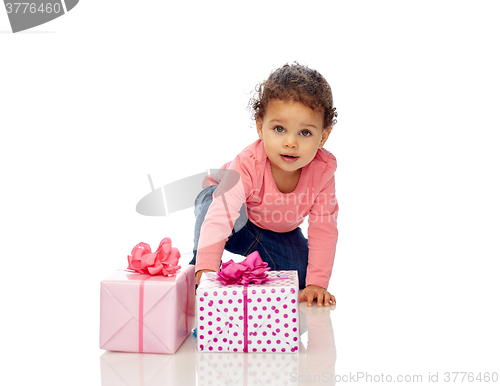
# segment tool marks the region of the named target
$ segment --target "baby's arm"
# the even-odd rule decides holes
[[[224,179],[214,193],[214,198],[208,210],[201,228],[196,258],[196,285],[200,280],[203,272],[217,272],[219,269],[224,248],[236,220],[240,215],[240,209],[245,201],[243,184],[239,180],[232,189],[225,189]]]
[[[316,298],[318,306],[323,306],[336,305],[336,300],[334,296],[327,291],[328,285],[332,270],[338,236],[337,224],[338,204],[335,195],[335,182],[333,174],[325,185],[311,209],[309,216],[308,243],[309,248],[308,265],[306,277],[306,287],[300,294],[299,301],[307,301],[309,307]]]

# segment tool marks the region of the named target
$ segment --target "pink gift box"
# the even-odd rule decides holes
[[[100,344],[101,349],[113,351],[174,354],[190,332],[194,325],[195,285],[194,265],[190,265],[179,270],[175,276],[167,277],[160,275],[154,276],[130,272],[126,270],[118,270],[111,276],[101,282]]]
[[[197,347],[199,352],[251,352],[292,353],[298,351],[299,341],[298,280],[297,271],[268,271],[267,275],[271,280],[262,284],[236,285],[223,285],[217,278],[217,273],[204,273],[201,280],[196,293],[196,301]]]

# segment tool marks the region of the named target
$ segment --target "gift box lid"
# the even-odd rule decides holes
[[[248,286],[254,289],[259,288],[277,287],[288,288],[298,288],[298,273],[294,270],[277,270],[273,271],[268,271],[267,275],[270,280],[260,284],[250,283]],[[198,288],[222,288],[234,290],[243,291],[244,285],[240,284],[235,284],[225,285],[218,280],[217,279],[217,272],[205,272],[201,278]]]

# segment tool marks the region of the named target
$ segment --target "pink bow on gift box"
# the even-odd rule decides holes
[[[128,269],[143,274],[157,275],[162,274],[166,276],[175,275],[177,271],[181,268],[178,264],[180,253],[178,249],[171,246],[172,244],[171,239],[167,237],[162,240],[157,250],[153,253],[149,245],[141,242],[134,247],[131,253],[128,257]]]
[[[269,270],[268,263],[263,262],[258,251],[255,251],[246,257],[246,259],[240,263],[236,263],[232,260],[222,264],[222,270],[218,272],[217,279],[225,285],[237,284],[246,285],[252,282],[258,284],[262,283],[269,280],[265,272]]]

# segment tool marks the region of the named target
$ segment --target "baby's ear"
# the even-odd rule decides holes
[[[262,131],[263,124],[262,119],[258,118],[260,119],[256,119],[256,126],[259,138],[259,139],[263,140]]]
[[[319,145],[319,149],[323,147],[327,140],[332,130],[332,126],[328,126],[324,128],[322,132],[322,138]]]

